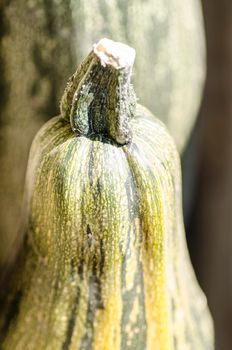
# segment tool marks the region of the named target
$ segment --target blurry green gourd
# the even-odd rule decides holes
[[[106,1],[102,0],[80,1],[71,1],[73,14],[75,53],[78,63],[84,58],[93,42],[97,42],[101,36],[111,37],[117,40],[126,42],[135,48],[139,54],[135,63],[133,80],[140,103],[144,104],[160,119],[165,123],[174,139],[180,152],[184,149],[196,117],[200,103],[205,75],[205,46],[201,8],[198,0],[149,0],[145,1],[137,0],[120,0]]]
[[[212,324],[205,297],[198,286],[189,258],[184,234],[181,203],[181,178],[179,157],[175,146],[165,127],[146,109],[137,103],[135,94],[130,81],[132,67],[134,60],[134,50],[127,46],[104,39],[95,46],[69,81],[61,102],[61,115],[52,119],[43,126],[33,141],[27,171],[25,199],[25,240],[4,302],[5,308],[0,318],[2,350],[55,350],[59,349],[129,350],[213,350]]]

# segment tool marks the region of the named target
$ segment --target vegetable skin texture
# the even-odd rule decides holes
[[[11,290],[7,297],[1,323],[3,349],[30,349],[133,350],[213,349],[213,337],[212,324],[205,297],[199,288],[189,260],[184,234],[181,204],[181,179],[179,159],[174,143],[163,125],[145,108],[138,104],[130,80],[133,61],[133,50],[129,51],[130,59],[120,66],[123,55],[121,46],[111,41],[115,51],[110,50],[108,39],[102,39],[90,53],[69,81],[61,102],[61,115],[52,119],[41,128],[32,145],[28,166],[25,194],[26,234],[21,254],[12,277]],[[99,52],[106,54],[104,63]]]
[[[0,26],[0,67],[1,71],[0,120],[0,132],[1,144],[0,161],[1,165],[0,182],[3,189],[0,193],[0,266],[3,270],[20,218],[20,213],[28,154],[33,137],[45,121],[58,113],[59,101],[67,78],[88,53],[91,45],[103,36],[112,37],[118,41],[126,42],[140,52],[135,63],[133,82],[141,104],[145,105],[159,118],[164,122],[176,142],[178,150],[183,153],[196,118],[201,99],[205,76],[205,46],[201,6],[199,0],[190,0],[186,2],[179,0],[114,0],[110,1],[94,0],[83,1],[79,0],[46,1],[34,0],[26,1],[12,0],[0,2],[0,11],[2,20]],[[24,137],[20,137],[23,129]]]

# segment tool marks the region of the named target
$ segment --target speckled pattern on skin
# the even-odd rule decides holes
[[[181,179],[179,159],[174,143],[163,125],[145,108],[137,104],[130,84],[131,66],[119,71],[108,66],[103,69],[97,57],[91,52],[67,86],[61,105],[62,116],[55,117],[45,124],[36,136],[31,149],[26,180],[26,198],[28,217],[27,242],[15,275],[11,293],[6,301],[6,310],[0,325],[8,324],[7,330],[2,337],[2,350],[78,350],[213,350],[213,336],[212,323],[205,298],[197,283],[189,258],[184,235],[181,202]],[[92,95],[90,102],[79,105],[75,93],[86,83],[92,87],[84,92]],[[98,112],[102,97],[101,88],[103,92],[106,108]],[[74,128],[78,120],[84,121],[85,127]],[[17,299],[17,307],[13,314],[9,311]],[[112,85],[103,83],[106,78],[113,81]],[[131,139],[127,139],[127,125],[130,129]],[[99,117],[105,126],[99,130]],[[71,124],[67,119],[67,114],[71,117]],[[120,134],[120,145],[117,138]]]
[[[11,243],[15,236],[20,214],[25,171],[29,149],[32,139],[44,122],[58,113],[58,104],[67,78],[88,53],[91,45],[102,37],[107,37],[127,43],[135,48],[138,53],[134,69],[133,81],[140,103],[147,106],[155,115],[165,123],[177,144],[178,149],[182,154],[196,117],[200,102],[205,73],[205,50],[201,9],[199,0],[87,0],[27,0],[1,0],[0,5],[1,20],[0,29],[1,92],[0,101],[0,137],[1,141],[0,158],[1,169],[0,174],[0,183],[4,191],[0,191],[0,264],[4,262],[9,253]]]

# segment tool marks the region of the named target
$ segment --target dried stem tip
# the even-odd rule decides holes
[[[133,66],[135,58],[135,50],[127,45],[124,44],[119,42],[116,42],[106,38],[102,38],[98,43],[93,45],[93,49],[94,53],[98,56],[101,62],[102,66],[110,65],[114,67],[115,69],[119,69]]]

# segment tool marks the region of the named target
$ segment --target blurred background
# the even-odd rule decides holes
[[[135,87],[140,100],[165,122],[175,140],[182,159],[184,216],[188,243],[192,261],[200,283],[207,296],[215,324],[217,350],[232,350],[232,126],[232,1],[226,0],[188,0],[109,1],[53,0],[45,1],[29,0],[26,5],[24,0],[1,0],[0,5],[0,192],[0,265],[3,271],[5,263],[20,224],[24,180],[29,149],[33,137],[42,124],[51,117],[59,113],[59,100],[68,78],[91,47],[94,42],[105,36],[131,44],[137,49],[137,57],[134,78]]]
[[[184,181],[184,200],[186,229],[191,256],[199,281],[207,296],[209,305],[214,318],[215,325],[217,346],[217,350],[232,350],[232,220],[232,2],[225,0],[202,0],[205,27],[207,51],[207,78],[200,112],[193,132],[182,160]],[[189,198],[189,188],[193,190]]]

